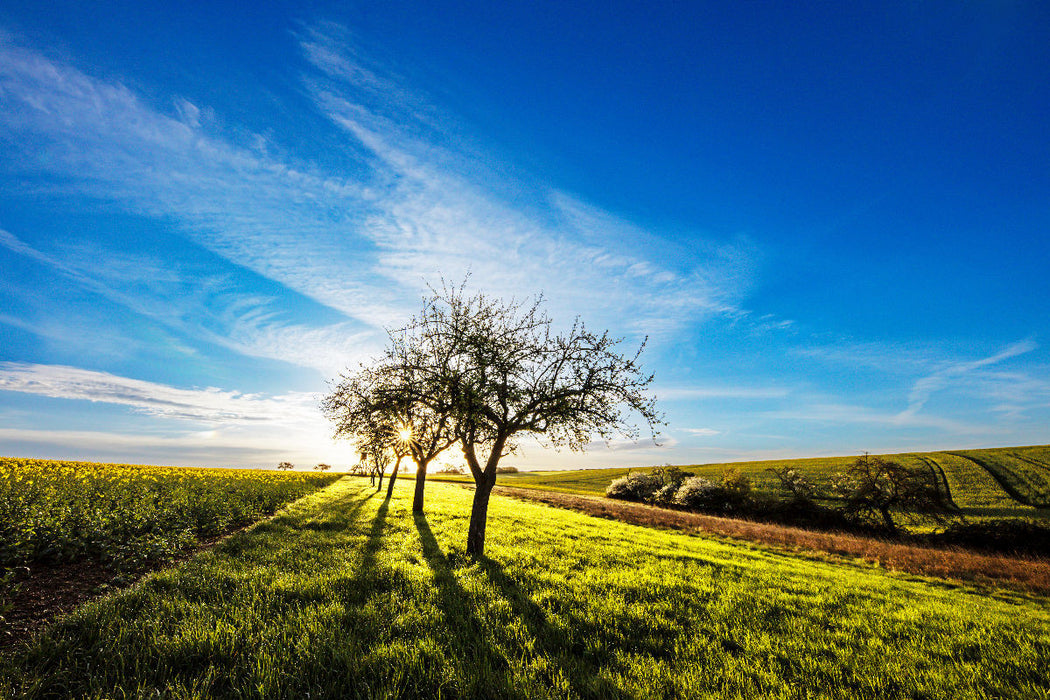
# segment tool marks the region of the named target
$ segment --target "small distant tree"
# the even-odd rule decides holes
[[[331,469],[331,465],[324,463],[319,463],[313,468],[316,470],[323,471],[327,471]]]
[[[290,470],[294,468],[294,465],[290,462],[286,461],[282,461],[277,465],[277,469],[282,470]]]
[[[813,504],[818,495],[816,485],[807,477],[796,470],[789,467],[767,469],[778,478],[781,491],[786,494],[791,502],[808,506]]]
[[[892,533],[898,533],[898,526],[894,519],[894,513],[908,517],[926,518],[941,522],[956,514],[957,510],[940,487],[935,474],[925,468],[909,468],[895,462],[865,454],[854,462],[848,471],[837,476],[832,488],[844,501],[843,511],[848,515],[869,522],[881,523]]]
[[[457,465],[453,465],[449,464],[444,466],[436,472],[437,474],[460,475],[465,474],[463,467]]]

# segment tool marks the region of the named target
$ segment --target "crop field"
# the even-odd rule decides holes
[[[998,482],[1002,489],[1019,502],[1038,507],[1050,508],[1050,447],[1031,447],[996,450],[983,450],[961,451],[952,454],[971,461],[986,470]]]
[[[338,479],[338,475],[219,469],[198,469],[0,458],[0,567],[22,566],[35,562],[65,562],[91,557],[118,567],[167,558],[202,539],[212,537],[275,512],[277,508]]]
[[[491,504],[487,557],[474,561],[462,553],[471,493],[450,484],[431,483],[426,516],[411,515],[411,483],[402,482],[389,502],[361,479],[344,479],[187,561],[81,608],[0,661],[0,697],[341,698],[345,697],[670,698],[675,697],[1050,698],[1050,609],[1046,598],[983,591],[897,575],[865,565],[834,564],[723,541],[641,527],[495,496]]]
[[[1050,515],[1050,475],[1050,446],[1036,446],[965,451],[891,454],[882,456],[910,467],[923,466],[933,469],[947,486],[954,501],[968,517],[1008,517],[1045,518]],[[682,470],[716,480],[728,469],[737,469],[749,477],[756,492],[770,494],[778,493],[779,482],[769,469],[792,468],[819,484],[828,485],[836,472],[845,471],[857,457],[853,456],[691,465],[679,465]],[[643,467],[629,470],[624,468],[566,471],[524,472],[500,475],[498,484],[522,488],[532,488],[571,493],[601,495],[612,481],[632,471],[648,471],[654,467]],[[471,476],[443,477],[436,478],[470,482]]]

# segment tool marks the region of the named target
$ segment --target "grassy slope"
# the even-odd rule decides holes
[[[1009,479],[1035,503],[1050,502],[1050,447],[1024,447],[1020,448],[1002,448],[961,452],[905,453],[885,456],[909,466],[921,466],[928,460],[943,470],[955,501],[969,517],[1046,517],[1050,514],[1018,501],[1004,489],[985,465],[997,470],[1000,478]],[[728,469],[738,469],[750,477],[757,492],[775,493],[779,482],[767,469],[789,467],[806,475],[818,483],[827,483],[835,472],[844,471],[857,457],[815,458],[680,466],[684,470],[716,480]],[[617,468],[568,471],[528,472],[499,475],[500,485],[603,496],[607,486],[614,480],[632,471],[649,471],[650,467],[633,469]],[[450,480],[471,481],[469,475]]]
[[[1050,697],[1050,615],[1046,599],[998,599],[970,590],[894,577],[880,570],[816,562],[748,547],[618,523],[495,496],[490,511],[488,559],[474,564],[461,553],[471,493],[450,485],[430,484],[426,518],[411,517],[409,484],[405,481],[388,504],[362,480],[345,479],[218,547],[115,596],[85,606],[0,669],[0,696],[57,697],[213,697],[586,697]]]

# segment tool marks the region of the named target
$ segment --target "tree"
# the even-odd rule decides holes
[[[382,481],[386,468],[389,463],[389,453],[384,445],[376,444],[361,444],[361,464],[365,464],[365,469],[370,477],[370,485],[376,485],[377,476],[379,481],[377,491],[382,488]]]
[[[327,471],[331,469],[331,465],[324,463],[320,463],[313,468],[316,470],[323,471]]]
[[[925,468],[909,468],[892,461],[864,454],[856,460],[847,472],[838,476],[833,488],[845,501],[843,508],[846,514],[866,521],[881,522],[892,534],[899,532],[892,513],[929,518],[941,523],[958,510],[942,490],[935,474]]]
[[[814,504],[818,494],[816,485],[807,477],[796,470],[789,467],[783,467],[779,469],[775,468],[766,469],[778,478],[781,490],[790,497],[790,502],[808,507]]]
[[[287,461],[282,461],[277,465],[277,469],[282,470],[290,470],[294,468],[293,464]]]
[[[595,435],[607,440],[617,434],[637,438],[639,430],[626,419],[637,412],[653,430],[661,420],[655,409],[655,400],[645,394],[653,376],[642,374],[638,360],[645,343],[633,355],[625,356],[615,351],[620,341],[606,334],[591,333],[578,319],[566,333],[556,333],[548,316],[542,310],[542,297],[528,305],[490,298],[480,293],[468,298],[462,287],[444,287],[424,303],[423,313],[410,324],[404,337],[409,345],[419,350],[406,355],[415,366],[422,390],[411,397],[439,416],[448,415],[476,485],[467,540],[467,552],[477,557],[483,555],[488,505],[501,458],[514,450],[519,439],[528,435],[542,436],[549,445],[581,451]]]
[[[396,458],[394,464],[388,484],[387,495],[387,499],[392,497],[395,484],[401,461],[407,455],[407,442],[410,431],[403,427],[399,429],[396,429],[389,443],[389,448]]]
[[[390,342],[382,355],[369,366],[362,365],[357,372],[341,375],[340,381],[322,401],[322,410],[336,425],[335,437],[353,437],[360,445],[376,445],[392,450],[397,458],[388,491],[391,496],[401,458],[408,455],[417,464],[413,512],[423,512],[425,479],[429,463],[440,453],[456,442],[457,437],[453,430],[448,410],[433,410],[440,388],[427,383],[431,375],[424,371],[421,358],[426,355],[434,358],[436,349],[428,344],[427,339],[415,336],[407,329],[388,332]],[[426,402],[418,398],[425,395],[429,397]]]

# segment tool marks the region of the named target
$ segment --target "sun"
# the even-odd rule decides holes
[[[410,427],[404,426],[397,431],[397,436],[399,441],[403,443],[407,443],[411,441],[412,437],[412,431]]]

